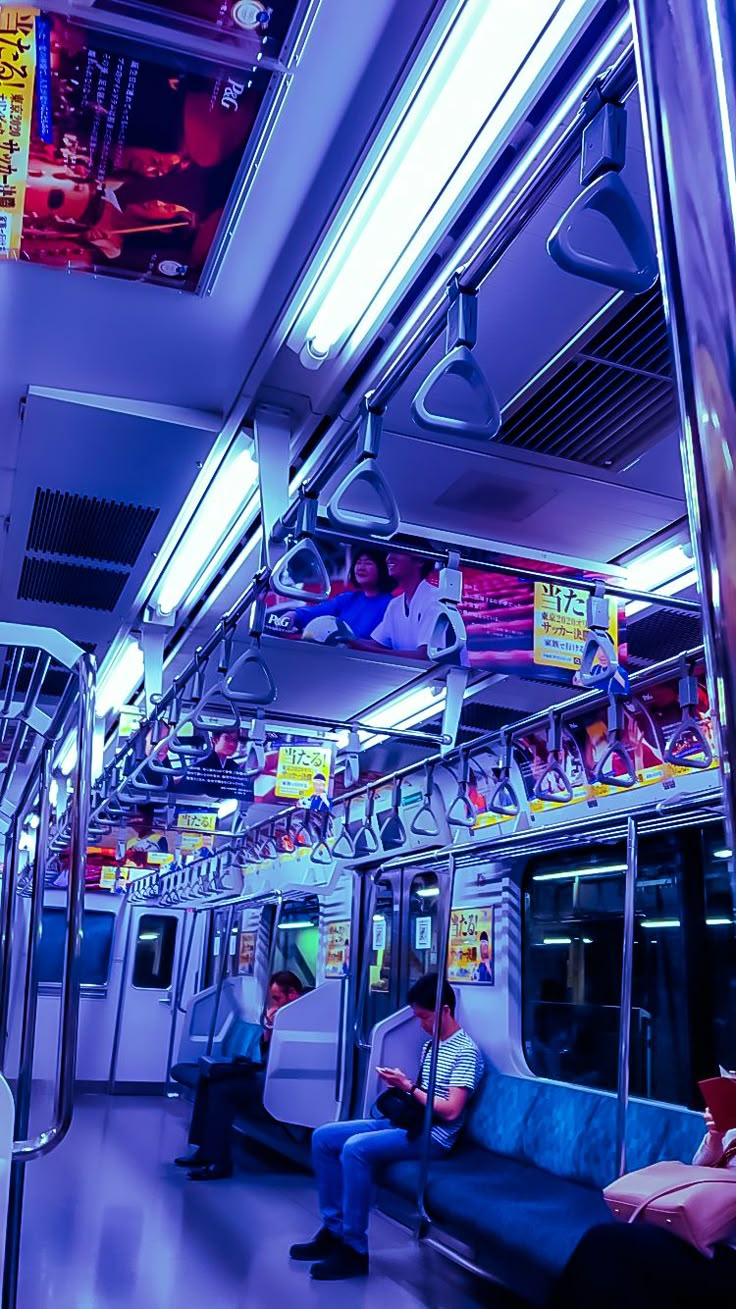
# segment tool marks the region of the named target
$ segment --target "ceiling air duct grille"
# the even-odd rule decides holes
[[[534,390],[524,392],[517,405],[508,406],[497,443],[602,468],[618,468],[672,427],[678,416],[668,336],[659,286],[645,295],[631,299],[561,361],[557,360],[542,373]]]
[[[128,571],[119,571],[26,556],[23,564],[18,591],[18,599],[42,603],[49,603],[110,612],[114,610],[129,576]]]
[[[36,492],[26,549],[41,554],[85,559],[131,567],[135,564],[159,510],[154,508],[40,488]]]

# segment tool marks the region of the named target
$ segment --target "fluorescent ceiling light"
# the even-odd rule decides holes
[[[279,924],[279,930],[285,931],[290,930],[294,931],[311,928],[316,925],[310,920],[293,920],[289,922],[283,922]]]
[[[734,852],[729,848],[721,848],[713,851],[713,858],[720,860],[726,860],[731,858]]]
[[[515,0],[511,22],[508,0],[455,0],[445,11],[395,105],[337,224],[331,247],[306,300],[292,336],[298,352],[306,343],[315,364],[352,334],[364,338],[385,315],[494,158],[500,154],[508,138],[582,27],[598,6],[596,0]]]
[[[720,926],[733,926],[734,924],[732,919],[725,917],[721,917],[717,918],[710,918],[706,919],[706,925],[711,927]]]
[[[592,866],[585,868],[553,872],[534,875],[532,881],[539,882],[562,880],[567,880],[576,878],[625,872],[627,867],[625,863],[608,865]]]
[[[444,711],[446,700],[446,689],[432,685],[424,685],[394,697],[374,712],[364,716],[362,720],[371,727],[408,730],[436,716]],[[361,730],[357,734],[362,749],[367,749],[386,740],[387,737]],[[349,731],[343,730],[336,735],[336,742],[339,749],[346,749],[349,744]]]
[[[544,937],[542,944],[545,945],[558,945],[567,946],[572,944],[572,937]]]
[[[670,918],[668,919],[645,919],[641,920],[640,925],[643,929],[649,930],[653,929],[676,928],[681,926],[680,920]]]
[[[435,898],[440,896],[440,887],[424,887],[418,889],[416,892],[417,897],[424,899]]]
[[[65,777],[70,775],[76,766],[77,760],[77,753],[76,730],[71,730],[65,739],[56,758],[55,766]]]
[[[153,942],[159,940],[159,933],[155,932],[144,932],[139,935],[138,940],[142,942]]]
[[[135,637],[127,636],[103,662],[97,684],[96,713],[99,718],[103,718],[111,711],[118,712],[129,699],[144,674],[144,659],[143,652]]]
[[[634,590],[657,593],[672,596],[696,584],[697,576],[690,547],[679,543],[648,551],[627,564],[624,584]],[[626,605],[626,615],[629,617],[650,607],[644,602],[636,601]]]
[[[233,797],[229,797],[221,801],[218,806],[217,815],[218,819],[223,819],[235,812],[238,808],[239,802],[237,798]]]
[[[227,454],[205,492],[189,523],[177,543],[154,593],[155,606],[162,615],[169,616],[188,598],[196,587],[205,586],[220,563],[220,550],[242,513],[250,505],[258,478],[258,466],[252,452],[251,444],[244,445],[241,440]]]

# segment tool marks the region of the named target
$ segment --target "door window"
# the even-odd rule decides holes
[[[135,988],[163,990],[170,988],[172,980],[177,928],[177,921],[174,917],[154,914],[144,914],[139,918],[134,960],[132,984]]]

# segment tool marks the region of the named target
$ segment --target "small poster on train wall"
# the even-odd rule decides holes
[[[325,978],[341,978],[347,975],[349,968],[350,938],[351,926],[350,919],[327,923],[326,935]]]
[[[257,933],[253,931],[241,931],[239,939],[239,975],[250,977],[254,976],[257,938]]]
[[[268,5],[260,0],[92,0],[93,8],[102,11],[127,14],[139,19],[146,17],[171,24],[186,26],[188,21],[205,28],[227,32],[229,38],[237,38],[239,51],[256,61],[261,54],[274,58],[280,54],[289,25],[296,8],[297,0],[269,0]]]
[[[277,798],[299,802],[312,811],[330,809],[329,792],[333,759],[333,747],[329,745],[284,745],[279,748],[274,794]]]
[[[24,6],[0,6],[0,153],[5,163],[0,193],[0,255],[42,265],[129,277],[181,290],[195,290],[216,235],[271,76],[264,68],[248,72],[206,66],[198,57],[174,53],[55,14],[45,15]]]
[[[493,907],[452,909],[451,918],[447,970],[447,979],[452,983],[494,984],[494,954]]]
[[[373,545],[352,548],[318,537],[317,544],[332,582],[330,598],[314,603],[308,601],[309,586],[304,583],[304,602],[269,594],[266,627],[267,633],[289,639],[379,654],[391,652],[425,660],[439,619],[447,612],[438,589],[441,562]],[[463,566],[459,629],[452,639],[458,644],[449,661],[482,669],[568,684],[575,683],[585,641],[586,592],[560,581],[538,584],[513,576]],[[626,658],[622,621],[611,601],[611,633],[618,646],[620,661]],[[508,560],[503,564],[523,566],[523,561]],[[549,567],[559,578],[565,570]],[[290,580],[299,585],[299,575]]]

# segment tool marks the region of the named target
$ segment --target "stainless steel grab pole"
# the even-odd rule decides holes
[[[189,968],[194,937],[197,929],[197,915],[192,912],[190,929],[185,948],[182,953],[171,1009],[171,1020],[166,1069],[165,1088],[167,1095],[171,1095],[169,1089],[171,1081],[171,1071],[174,1060],[174,1049],[179,1015],[184,1015],[186,1011],[180,1007],[186,978]]]
[[[52,774],[52,745],[46,743],[40,761],[39,791],[40,819],[37,831],[27,944],[19,1065],[15,1090],[15,1116],[14,1135],[17,1140],[24,1140],[28,1135],[33,1079],[33,1071],[37,1018],[39,955],[43,927],[42,923],[49,830],[50,809],[49,792]],[[13,1309],[17,1301],[18,1279],[26,1158],[15,1156],[11,1166],[3,1275],[2,1301],[3,1309]]]
[[[32,1139],[15,1141],[12,1157],[27,1161],[49,1152],[64,1140],[71,1124],[73,1112],[79,1017],[81,952],[82,941],[88,828],[91,797],[92,744],[94,722],[95,658],[85,653],[80,658],[78,667],[79,699],[77,738],[76,800],[72,812],[67,924],[64,969],[62,984],[59,1065],[55,1100],[53,1125]]]
[[[627,861],[624,903],[623,938],[618,1067],[616,1126],[616,1160],[617,1176],[622,1176],[626,1170],[626,1127],[629,1095],[630,1073],[630,1056],[635,918],[636,887],[638,870],[638,835],[635,817],[629,816],[627,831]]]
[[[719,735],[727,832],[732,849],[736,838],[736,447],[736,201],[734,134],[736,130],[736,17],[732,0],[631,0],[642,99],[645,141],[657,230],[664,297],[674,356],[682,424],[681,444],[690,528],[697,561],[712,705]],[[732,861],[732,887],[736,892],[736,878]]]
[[[20,810],[11,824],[6,837],[4,866],[0,894],[0,1071],[4,1071],[7,1045],[12,967],[12,927],[19,862],[19,838],[23,814]]]
[[[227,913],[224,945],[221,951],[222,956],[220,963],[216,988],[214,1009],[207,1040],[206,1055],[211,1056],[216,1032],[222,993],[226,976],[235,906],[231,905]]]
[[[454,854],[449,854],[443,899],[445,910],[439,942],[437,969],[438,979],[428,1081],[426,1089],[427,1097],[424,1119],[420,1168],[420,1177],[417,1203],[419,1222],[418,1237],[425,1236],[432,1222],[427,1212],[425,1201],[429,1171],[431,1139],[441,1028],[444,984],[446,977],[456,865]]]

